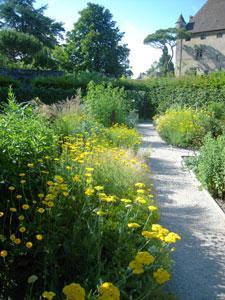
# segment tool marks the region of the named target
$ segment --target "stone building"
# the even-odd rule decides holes
[[[178,29],[186,29],[191,33],[191,37],[177,41],[176,54],[176,75],[179,76],[190,73],[199,74],[205,74],[214,71],[221,70],[225,70],[225,0],[208,0],[203,7],[199,10],[195,16],[191,16],[187,24],[181,14],[176,24]]]

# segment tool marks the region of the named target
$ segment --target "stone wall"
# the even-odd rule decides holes
[[[200,34],[196,34],[192,37],[190,41],[184,40],[180,40],[177,42],[176,55],[176,76],[183,75],[190,73],[196,73],[198,74],[221,70],[225,70],[225,31],[221,31],[217,32],[208,33]],[[220,37],[216,36],[219,34]]]

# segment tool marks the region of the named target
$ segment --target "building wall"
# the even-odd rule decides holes
[[[214,32],[210,33],[198,34],[193,35],[190,41],[182,40],[177,41],[176,53],[176,76],[183,75],[194,72],[199,73],[206,73],[218,70],[225,70],[225,29],[224,31]],[[222,37],[217,38],[217,34],[222,34]],[[205,39],[200,38],[205,35]]]

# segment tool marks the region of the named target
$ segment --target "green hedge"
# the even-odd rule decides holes
[[[114,87],[123,87],[128,93],[130,100],[134,103],[134,107],[138,110],[141,118],[148,118],[158,113],[165,112],[170,106],[180,106],[182,107],[189,106],[197,108],[204,106],[212,102],[225,102],[225,72],[213,73],[207,76],[190,76],[179,79],[175,78],[153,78],[144,80],[118,79],[108,78],[100,73],[80,72],[82,73],[71,75],[67,75],[63,77],[40,77],[20,85],[18,81],[7,78],[0,79],[0,97],[1,101],[5,100],[7,94],[4,89],[11,84],[14,87],[14,91],[19,101],[29,100],[37,96],[45,103],[52,103],[70,97],[80,88],[85,95],[88,82],[93,81],[96,83],[105,82],[111,82]]]

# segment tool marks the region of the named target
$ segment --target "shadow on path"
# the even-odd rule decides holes
[[[140,151],[144,151],[151,147],[151,158],[149,164],[153,174],[153,178],[155,186],[156,199],[161,210],[161,220],[162,224],[171,230],[177,232],[182,236],[182,240],[177,244],[177,251],[173,253],[173,258],[175,262],[173,270],[174,273],[171,282],[167,285],[167,289],[176,294],[179,300],[225,300],[225,217],[212,201],[213,201],[205,192],[199,189],[199,183],[192,178],[187,170],[182,167],[182,156],[190,155],[190,150],[176,148],[168,145],[159,137],[152,124],[140,124],[138,127],[139,132],[143,135],[143,145]]]

